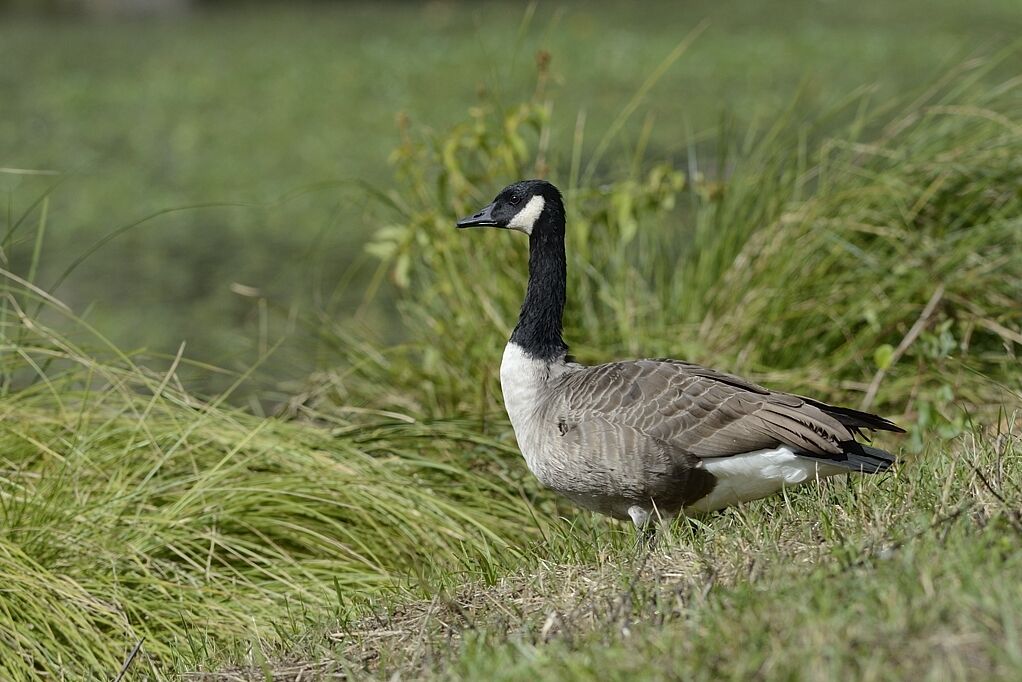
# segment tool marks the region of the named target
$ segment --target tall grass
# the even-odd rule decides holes
[[[644,153],[645,127],[634,140],[635,154],[603,166],[605,181],[581,185],[583,120],[573,140],[551,141],[548,128],[551,100],[542,70],[533,99],[515,108],[484,101],[465,122],[444,133],[417,136],[409,131],[394,157],[401,185],[390,196],[395,222],[380,229],[370,247],[389,271],[412,343],[369,362],[352,363],[342,381],[325,381],[323,393],[341,401],[396,406],[422,414],[500,414],[496,370],[500,348],[514,323],[524,287],[527,245],[513,233],[457,233],[451,219],[486,202],[504,184],[521,177],[548,175],[565,191],[568,214],[569,293],[565,338],[584,362],[639,356],[677,356],[751,373],[782,388],[796,389],[943,428],[947,436],[960,431],[966,415],[959,407],[996,407],[1005,396],[990,381],[1020,392],[1017,349],[1022,341],[1022,197],[1017,188],[1022,172],[1022,101],[1018,78],[992,88],[981,85],[995,62],[969,62],[904,102],[876,104],[860,94],[809,120],[798,102],[768,128],[739,134],[725,129],[714,146],[692,144],[685,163],[649,162]],[[551,158],[569,158],[562,171],[548,165]]]
[[[46,676],[63,679],[112,678],[134,644],[142,640],[142,657],[133,664],[160,674],[178,666],[194,667],[311,619],[339,613],[381,591],[415,588],[415,578],[508,560],[537,528],[513,481],[503,480],[494,466],[482,477],[465,465],[494,448],[457,422],[420,424],[379,415],[356,429],[335,418],[324,417],[323,428],[254,416],[225,405],[225,396],[201,401],[178,386],[174,369],[158,375],[112,349],[80,320],[78,341],[60,335],[26,312],[43,294],[7,276],[0,341],[7,387],[0,401],[0,679],[15,680]],[[71,316],[58,302],[44,299],[43,314]]]

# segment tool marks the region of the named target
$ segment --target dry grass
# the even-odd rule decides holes
[[[268,670],[278,680],[341,679],[530,679],[553,675],[560,679],[616,679],[638,674],[644,679],[834,679],[1013,679],[1022,672],[1022,640],[1017,612],[1022,600],[1022,487],[1022,443],[1017,434],[960,439],[953,458],[934,452],[888,477],[828,481],[695,522],[683,522],[670,529],[653,551],[635,547],[628,532],[588,518],[562,525],[556,535],[535,549],[529,564],[488,585],[480,583],[438,589],[429,599],[399,601],[290,645],[278,661],[196,677],[207,680],[260,680]]]

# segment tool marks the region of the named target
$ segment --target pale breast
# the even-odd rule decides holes
[[[542,469],[543,446],[549,435],[548,431],[557,425],[547,424],[544,419],[544,408],[548,397],[550,377],[562,371],[563,362],[551,362],[530,357],[517,343],[509,342],[505,348],[500,370],[501,387],[506,409],[520,449],[531,471],[538,475]]]

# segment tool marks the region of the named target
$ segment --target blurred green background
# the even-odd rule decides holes
[[[320,361],[312,334],[298,321],[316,311],[347,322],[359,310],[361,323],[385,337],[396,333],[387,292],[363,310],[358,306],[376,265],[362,250],[368,237],[388,216],[366,187],[387,188],[391,174],[387,156],[399,140],[397,114],[405,114],[412,127],[443,129],[459,119],[484,89],[510,104],[522,100],[534,88],[536,52],[548,51],[556,96],[551,165],[565,166],[580,113],[585,115],[585,148],[591,149],[646,78],[680,40],[704,20],[707,29],[650,93],[615,151],[630,151],[640,134],[642,116],[654,121],[646,156],[684,164],[721,125],[766,126],[796,99],[809,110],[875,83],[875,102],[924,85],[983,48],[996,49],[1022,33],[1022,14],[1018,0],[908,0],[901,2],[764,1],[657,3],[369,2],[301,3],[21,2],[0,2],[0,148],[0,200],[6,237],[2,254],[11,270],[24,275],[32,256],[34,229],[14,228],[22,214],[46,194],[48,218],[38,283],[56,294],[121,346],[170,355],[186,340],[188,357],[241,370],[286,334],[281,347],[264,366],[270,380],[305,377]],[[616,156],[608,154],[599,173],[613,177]],[[94,245],[117,233],[92,254]]]

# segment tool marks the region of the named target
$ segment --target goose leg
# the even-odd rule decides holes
[[[658,527],[655,517],[647,510],[637,505],[632,505],[627,511],[637,531],[636,542],[637,549],[652,549],[656,542]]]

